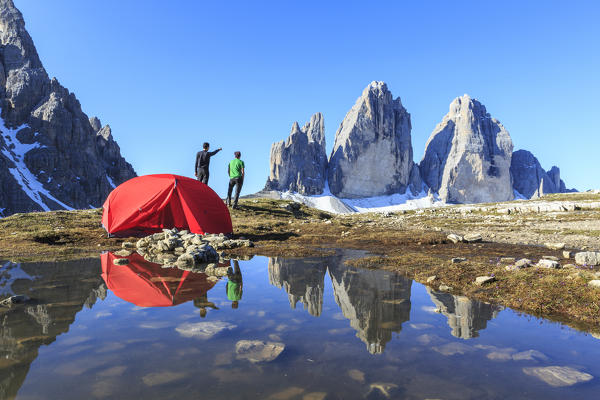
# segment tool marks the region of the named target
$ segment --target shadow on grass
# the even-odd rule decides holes
[[[254,242],[267,241],[285,241],[292,237],[298,237],[299,235],[295,233],[291,232],[270,232],[262,234],[245,234],[241,232],[237,236],[242,236]]]

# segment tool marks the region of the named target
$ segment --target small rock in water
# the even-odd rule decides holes
[[[560,263],[559,265],[558,261],[547,259],[542,259],[538,261],[537,266],[537,267],[555,269],[560,268]]]
[[[480,276],[476,278],[475,283],[475,284],[479,285],[483,285],[487,283],[490,283],[496,280],[496,278],[492,276]]]
[[[482,237],[480,234],[476,233],[474,234],[468,234],[463,237],[464,241],[470,243],[480,242],[482,241]]]
[[[427,283],[430,283],[434,281],[437,277],[438,276],[432,275],[434,276],[429,276],[426,280]]]
[[[582,265],[589,265],[591,266],[600,265],[600,252],[596,252],[588,251],[586,252],[579,252],[575,254],[575,260],[577,264]]]
[[[356,369],[352,369],[348,371],[348,376],[352,379],[361,383],[364,383],[365,379],[365,374],[361,371]]]
[[[466,261],[467,259],[463,257],[454,257],[456,258],[452,258],[451,261],[453,263],[460,263]]]
[[[563,258],[568,259],[572,258],[573,256],[573,252],[569,251],[563,251],[562,254]]]
[[[565,247],[565,243],[545,243],[544,246],[549,249],[554,250],[563,250]]]
[[[142,377],[142,381],[148,386],[155,386],[160,385],[167,384],[186,378],[187,374],[182,372],[165,371],[161,372],[157,372],[148,374]]]
[[[552,366],[546,367],[529,367],[523,368],[523,372],[528,375],[534,376],[548,384],[555,387],[562,387],[571,386],[575,384],[593,379],[592,375],[582,372],[570,367]]]
[[[125,241],[127,242],[125,242],[122,243],[122,248],[125,249],[132,249],[136,247],[134,243]]]
[[[525,351],[517,353],[513,355],[512,354],[512,359],[516,361],[526,360],[530,361],[535,360],[547,360],[548,358],[546,355],[536,350],[527,350],[529,351]]]
[[[463,241],[463,237],[459,235],[455,234],[452,233],[447,236],[447,240],[448,239],[454,243],[462,242]]]
[[[387,399],[392,398],[393,393],[398,389],[398,385],[392,383],[376,382],[369,385],[369,390],[365,396],[365,398],[369,400],[382,399]]]
[[[285,348],[284,344],[280,342],[265,342],[257,340],[241,340],[236,343],[236,353],[238,359],[246,359],[253,363],[268,362],[275,360]]]
[[[203,339],[209,339],[222,331],[227,330],[235,329],[236,325],[230,323],[219,321],[213,322],[184,323],[176,327],[176,331],[180,334],[185,337]]]
[[[588,282],[588,286],[596,288],[600,288],[600,280],[592,280]]]
[[[127,258],[117,258],[113,260],[114,265],[125,265],[129,264],[129,259]]]

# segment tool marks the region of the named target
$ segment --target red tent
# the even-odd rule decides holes
[[[110,290],[117,296],[126,301],[142,307],[165,307],[179,304],[199,298],[205,294],[214,286],[215,282],[207,280],[207,275],[200,273],[195,273],[174,268],[163,268],[158,264],[146,261],[143,257],[136,253],[128,257],[130,263],[126,265],[114,265],[113,260],[118,257],[111,253],[105,253],[101,255],[102,269],[102,277]]]
[[[194,233],[202,234],[209,233],[223,233],[228,234],[233,232],[231,218],[227,207],[218,195],[208,186],[194,179],[176,175],[166,174],[141,176],[131,179],[118,186],[110,193],[103,206],[102,224],[110,235],[137,235],[158,232],[164,228],[170,228],[187,229]]]

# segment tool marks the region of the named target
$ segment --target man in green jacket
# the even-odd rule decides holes
[[[236,191],[233,206],[234,210],[238,208],[238,201],[245,174],[245,166],[244,162],[240,159],[241,155],[240,151],[236,151],[234,154],[235,158],[229,163],[228,168],[228,172],[230,180],[228,188],[228,192],[226,202],[227,206],[231,206],[231,198],[233,187],[236,186]]]

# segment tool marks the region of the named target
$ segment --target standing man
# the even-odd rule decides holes
[[[198,180],[205,184],[208,184],[209,174],[209,170],[210,158],[219,152],[223,148],[219,148],[212,152],[208,151],[210,146],[208,142],[203,143],[203,150],[197,153],[195,168],[195,174]]]
[[[228,168],[228,172],[230,180],[228,188],[228,192],[227,196],[226,203],[229,207],[231,204],[231,198],[233,187],[236,186],[236,191],[233,206],[234,210],[238,208],[238,200],[243,183],[245,171],[245,166],[244,162],[240,159],[241,155],[240,151],[236,151],[234,154],[235,158],[229,163]]]

